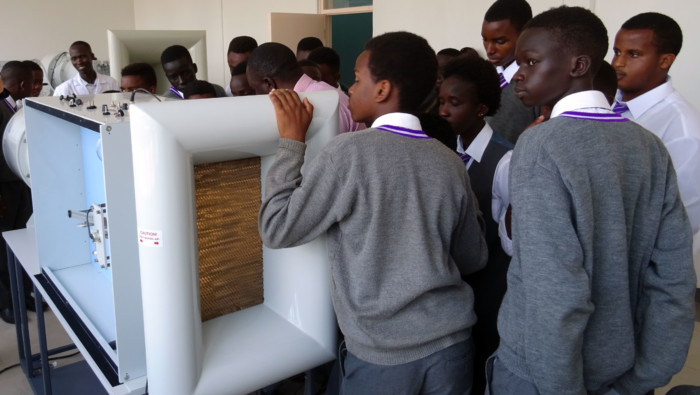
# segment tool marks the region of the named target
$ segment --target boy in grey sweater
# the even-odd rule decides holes
[[[383,34],[369,41],[364,52],[357,58],[355,83],[350,89],[350,107],[354,121],[372,125],[369,129],[341,135],[328,144],[302,174],[306,132],[314,109],[306,99],[302,104],[295,92],[284,90],[271,91],[281,138],[276,158],[267,175],[266,190],[259,216],[259,230],[264,243],[271,248],[289,247],[309,242],[325,231],[328,235],[332,297],[340,328],[345,336],[347,353],[339,356],[342,375],[340,393],[470,393],[472,347],[469,330],[475,321],[472,290],[460,277],[482,268],[486,264],[487,252],[477,207],[464,166],[457,155],[422,132],[418,119],[413,114],[434,84],[437,68],[434,52],[423,38],[404,32]]]
[[[544,104],[553,106],[551,119],[522,133],[511,160],[510,188],[514,253],[508,275],[508,289],[500,309],[498,324],[501,344],[488,364],[491,394],[573,394],[602,393],[643,394],[666,383],[683,366],[693,329],[693,296],[695,285],[690,224],[682,204],[673,164],[662,142],[650,132],[612,112],[603,94],[592,90],[592,78],[607,52],[607,32],[601,21],[588,10],[577,7],[559,7],[536,16],[526,26],[518,42],[516,56],[521,67],[514,77],[516,93],[526,105]]]

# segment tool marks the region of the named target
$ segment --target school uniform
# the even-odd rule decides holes
[[[614,108],[623,116],[639,124],[656,135],[663,141],[671,156],[678,178],[681,197],[691,222],[694,234],[700,230],[700,114],[673,88],[670,75],[665,83],[627,102],[622,101],[622,93],[618,91]],[[620,109],[620,105],[625,105],[628,109]]]
[[[519,136],[539,115],[539,107],[528,107],[523,104],[521,100],[516,97],[512,80],[519,67],[514,60],[511,64],[504,68],[501,66],[497,66],[497,70],[502,77],[501,84],[501,101],[500,106],[496,114],[485,119],[499,135],[512,144],[516,143]]]
[[[510,189],[514,254],[509,267],[507,289],[498,317],[500,344],[487,366],[492,394],[508,393],[507,387],[515,388],[516,393],[567,394],[604,393],[612,388],[620,393],[641,394],[666,384],[683,366],[693,332],[695,280],[692,258],[692,235],[689,221],[682,204],[670,156],[661,140],[640,126],[612,112],[603,94],[597,91],[585,91],[566,96],[554,106],[551,119],[524,132],[513,152],[510,171]]]
[[[109,76],[98,73],[96,73],[97,76],[93,84],[90,84],[81,78],[79,73],[56,87],[53,96],[68,95],[88,95],[97,94],[112,90],[121,91],[120,85],[116,80]]]
[[[474,308],[477,318],[477,322],[472,329],[472,336],[475,344],[473,393],[483,393],[485,389],[485,374],[484,369],[487,358],[496,350],[499,341],[496,321],[502,298],[506,291],[506,277],[512,251],[512,242],[508,237],[505,225],[506,211],[509,205],[508,178],[510,161],[513,145],[494,133],[487,122],[482,129],[465,150],[461,138],[457,138],[457,152],[466,164],[470,178],[471,185],[485,221],[485,238],[489,252],[489,258],[485,268],[464,278],[474,291]]]

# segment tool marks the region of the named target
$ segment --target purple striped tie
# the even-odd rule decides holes
[[[470,155],[466,153],[459,153],[459,155],[465,165],[468,165],[469,161],[472,159]]]
[[[621,114],[620,115],[626,111],[630,110],[629,109],[627,105],[623,103],[615,102],[615,103],[612,108],[612,111],[617,114]]]
[[[499,73],[500,87],[502,89],[504,89],[508,84],[508,83],[505,78],[503,74],[504,73]]]

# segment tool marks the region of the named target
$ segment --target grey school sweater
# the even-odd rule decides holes
[[[612,385],[622,394],[641,394],[665,384],[683,366],[693,331],[693,300],[695,278],[692,261],[692,236],[689,222],[680,199],[675,172],[668,153],[660,139],[632,122],[606,123],[557,117],[530,129],[521,135],[511,161],[510,184],[514,253],[508,275],[508,289],[500,310],[498,324],[501,341],[497,354],[502,363],[515,374],[534,383],[542,394],[582,394]]]
[[[434,139],[413,139],[374,129],[339,135],[330,142],[307,168],[303,177],[300,173],[306,145],[292,140],[280,139],[278,152],[266,178],[265,191],[259,217],[259,231],[265,245],[274,249],[304,244],[327,231],[331,278],[332,302],[349,351],[367,362],[388,365],[406,363],[426,356],[469,338],[471,326],[475,323],[472,289],[459,276],[481,269],[486,264],[487,250],[478,216],[478,210],[464,166],[458,156]]]

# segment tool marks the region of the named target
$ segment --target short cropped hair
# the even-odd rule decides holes
[[[486,12],[484,19],[487,22],[494,22],[504,20],[509,20],[518,33],[523,30],[524,26],[533,16],[530,5],[524,0],[496,0],[489,8]]]
[[[317,64],[323,64],[328,66],[331,71],[335,72],[339,72],[340,68],[340,58],[337,52],[333,49],[329,47],[320,47],[311,51],[307,59],[316,63]]]
[[[214,97],[216,97],[216,90],[212,84],[204,80],[197,80],[187,85],[183,92],[184,99],[186,99],[193,95],[210,94]]]
[[[445,48],[437,52],[437,55],[443,55],[452,57],[456,57],[460,55],[460,51],[455,48]]]
[[[232,76],[234,76],[242,74],[246,74],[248,61],[243,61],[234,67],[231,73]]]
[[[311,51],[319,47],[323,47],[323,43],[319,38],[311,36],[312,37],[307,37],[303,38],[298,42],[297,47],[297,51],[303,50],[307,51]]]
[[[525,25],[524,29],[535,28],[541,28],[549,31],[552,35],[552,39],[558,42],[572,54],[577,55],[588,55],[591,59],[591,74],[595,76],[608,50],[608,40],[607,31],[602,21],[590,10],[580,7],[561,6],[544,12],[536,16]]]
[[[32,71],[39,71],[43,72],[43,70],[41,66],[35,62],[30,60],[26,60],[21,63],[23,63]]]
[[[76,41],[72,43],[69,48],[76,46],[82,46],[87,48],[88,50],[88,51],[92,52],[92,50],[90,44],[84,41]]]
[[[164,64],[184,58],[190,62],[192,62],[192,58],[190,53],[189,53],[188,49],[181,45],[173,45],[163,50],[161,57],[161,64]]]
[[[677,56],[681,49],[683,39],[682,30],[675,20],[663,14],[652,12],[647,12],[636,15],[626,21],[621,27],[627,30],[648,29],[653,31],[653,43],[657,50],[661,54],[670,53]]]
[[[273,42],[269,42],[260,45],[252,52],[248,61],[248,69],[260,76],[265,77],[270,77],[283,76],[290,72],[299,70],[299,68],[295,54],[286,46],[280,43]]]
[[[258,45],[257,41],[253,37],[247,36],[237,36],[230,41],[228,49],[228,53],[243,53],[252,52]]]
[[[156,74],[154,69],[151,65],[147,63],[140,62],[138,63],[133,63],[126,66],[121,70],[121,76],[137,76],[141,77],[144,83],[148,86],[157,86],[157,79]]]
[[[13,60],[5,63],[0,71],[0,75],[3,81],[4,85],[8,86],[13,83],[17,83],[28,80],[29,78],[33,77],[32,71],[28,65],[25,62]]]
[[[593,89],[597,90],[603,93],[610,104],[613,104],[617,89],[617,76],[615,70],[611,64],[606,61],[603,61],[598,71],[593,78]]]
[[[388,80],[399,89],[399,105],[401,112],[416,113],[424,100],[435,86],[437,75],[437,61],[435,52],[424,38],[409,32],[390,32],[375,37],[368,41],[364,48],[369,52],[369,59],[368,64],[370,72],[375,81]]]
[[[495,115],[500,106],[501,96],[500,82],[498,73],[490,62],[480,57],[474,56],[462,56],[449,61],[445,66],[443,72],[443,78],[455,77],[474,84],[477,102],[482,103],[487,106],[489,110],[485,115],[490,116]]]

